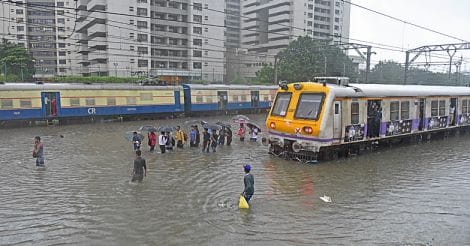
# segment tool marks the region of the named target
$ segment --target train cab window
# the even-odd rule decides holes
[[[152,101],[153,99],[153,94],[151,93],[140,93],[140,100],[143,101]]]
[[[272,110],[271,115],[276,116],[286,116],[287,111],[290,101],[292,93],[278,93],[275,101],[274,106]]]
[[[402,120],[406,120],[409,119],[410,103],[409,101],[402,101],[401,104],[401,118]]]
[[[440,116],[444,116],[445,114],[446,104],[445,100],[440,100],[439,103],[439,114]]]
[[[85,101],[85,105],[88,106],[94,106],[95,104],[95,98],[86,98]]]
[[[431,100],[431,115],[432,117],[437,116],[438,116],[438,102],[437,100],[433,100],[432,102]]]
[[[464,99],[462,101],[462,114],[467,114],[468,112],[468,103],[467,105],[468,100]]]
[[[359,103],[357,102],[352,102],[351,105],[351,124],[358,124],[359,122]]]
[[[30,99],[21,99],[20,102],[20,107],[23,108],[30,108],[32,107],[32,103]]]
[[[1,108],[4,109],[9,109],[13,108],[13,100],[11,99],[2,99],[1,102]]]
[[[196,96],[196,103],[202,103],[203,101],[203,97],[201,96]]]
[[[112,106],[116,105],[116,98],[114,97],[108,97],[107,100],[107,104],[108,106]]]
[[[127,105],[136,105],[137,103],[137,101],[136,97],[127,97],[126,100]]]
[[[70,106],[80,106],[80,99],[78,98],[70,98]]]
[[[399,102],[397,101],[393,101],[395,102],[390,102],[390,120],[392,121],[401,119],[399,117]]]
[[[323,100],[323,94],[317,94],[303,93],[305,94],[301,94],[297,107],[295,115],[295,118],[317,120],[320,113]]]

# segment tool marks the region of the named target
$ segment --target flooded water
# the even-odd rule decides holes
[[[180,124],[188,119],[60,126],[0,130],[0,245],[56,245],[60,244],[93,245],[313,245],[323,244],[344,245],[398,245],[409,244],[426,245],[470,245],[470,135],[435,141],[428,143],[394,148],[338,161],[310,165],[285,161],[269,155],[266,147],[260,143],[240,142],[235,138],[232,146],[223,146],[215,153],[201,153],[200,149],[187,148],[166,154],[143,152],[150,172],[142,184],[129,183],[133,157],[132,145],[123,138],[124,132],[136,129],[142,125],[153,124],[157,125]],[[241,166],[246,163],[251,164],[255,182],[255,193],[249,210],[239,211],[238,196],[243,189],[243,171]],[[34,135],[41,135],[45,144],[47,170],[36,170],[31,154]],[[209,121],[230,120],[229,116],[208,118]],[[318,198],[324,195],[331,197],[332,203],[326,203]],[[262,124],[264,115],[250,116]]]

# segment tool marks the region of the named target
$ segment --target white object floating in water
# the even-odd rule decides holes
[[[319,198],[321,199],[321,200],[325,202],[330,203],[331,202],[331,198],[325,195]]]

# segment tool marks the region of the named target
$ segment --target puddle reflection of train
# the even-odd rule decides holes
[[[71,84],[49,83],[45,84],[23,83],[0,84],[0,119],[3,123],[16,122],[50,121],[63,122],[77,120],[93,121],[99,119],[150,118],[161,115],[168,117],[184,115],[228,113],[255,112],[265,111],[269,108],[276,92],[276,87],[271,86],[219,85],[196,85],[168,86],[148,86],[124,84]]]

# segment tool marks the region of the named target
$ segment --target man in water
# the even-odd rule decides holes
[[[179,148],[183,148],[185,141],[185,134],[183,130],[181,130],[180,126],[177,126],[176,131],[175,137],[176,139],[176,146]]]
[[[249,164],[245,164],[247,165],[244,165],[245,176],[244,177],[244,184],[245,188],[242,194],[246,200],[248,202],[249,202],[254,193],[254,178],[252,174],[250,173],[251,167]]]
[[[167,139],[165,135],[165,132],[162,131],[160,134],[159,138],[158,138],[160,149],[162,154],[165,153],[166,149],[166,145]]]
[[[144,176],[146,176],[147,172],[146,163],[145,159],[141,157],[141,152],[142,151],[138,150],[136,152],[136,158],[134,161],[134,163],[133,176],[131,181],[134,182],[142,182]]]
[[[40,167],[44,167],[45,166],[44,159],[44,147],[40,137],[36,135],[35,140],[35,141],[33,153],[33,158],[36,158],[36,166]]]
[[[210,141],[211,135],[209,133],[207,128],[204,128],[203,137],[203,147],[202,151],[204,152],[206,149],[207,147],[207,153],[209,152],[210,146]]]
[[[138,134],[136,133],[138,132],[133,132],[133,136],[132,140],[134,148],[134,152],[135,151],[140,149],[140,147],[142,140]]]

